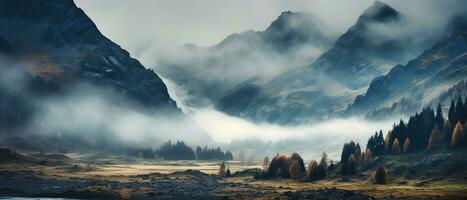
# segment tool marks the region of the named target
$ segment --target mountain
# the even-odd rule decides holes
[[[35,1],[20,0],[16,1],[1,1],[0,6],[0,23],[2,27],[0,31],[0,46],[7,55],[27,63],[26,70],[33,76],[40,77],[51,82],[61,83],[70,83],[80,81],[84,81],[110,86],[145,106],[156,107],[163,107],[178,112],[175,102],[169,97],[166,87],[160,78],[151,70],[146,69],[135,59],[130,57],[129,53],[101,34],[90,18],[70,0],[41,0]]]
[[[264,121],[283,124],[300,123],[323,120],[338,116],[354,100],[356,96],[363,93],[373,79],[388,72],[395,64],[408,62],[408,58],[413,58],[431,43],[413,39],[419,35],[404,31],[414,23],[410,19],[386,4],[377,1],[362,13],[355,24],[339,37],[332,47],[317,58],[317,60],[301,67],[287,70],[265,83],[246,82],[230,90],[217,104],[218,109],[231,115],[238,116],[255,121]],[[401,29],[399,34],[394,31],[389,34],[385,31]]]
[[[158,72],[163,76],[173,81],[189,92],[190,98],[187,103],[199,106],[209,105],[216,102],[229,91],[245,81],[255,80],[263,83],[283,72],[313,61],[320,54],[331,46],[335,38],[333,33],[320,19],[309,13],[287,11],[282,13],[263,31],[247,31],[230,35],[216,45],[204,48],[193,45],[183,45],[159,57],[160,63],[156,67]]]
[[[397,109],[412,104],[416,105],[409,106],[415,111],[423,106],[440,103],[449,104],[451,98],[443,98],[452,94],[456,96],[466,97],[467,93],[465,91],[460,91],[456,88],[465,88],[465,82],[467,79],[467,21],[465,17],[461,17],[453,20],[449,28],[451,33],[439,41],[433,46],[414,59],[410,61],[405,65],[398,65],[391,69],[389,73],[373,80],[365,94],[359,95],[348,109],[346,114],[366,114],[371,117],[375,117],[377,111],[382,109],[391,110]],[[431,102],[436,99],[440,99],[440,102]]]
[[[146,68],[137,60],[131,57],[128,52],[102,34],[90,18],[71,0],[13,0],[0,1],[0,73],[0,145],[24,142],[50,141],[52,146],[63,145],[92,144],[104,147],[99,141],[105,141],[110,147],[111,142],[134,143],[139,142],[145,145],[154,145],[158,142],[171,139],[175,140],[193,136],[192,144],[205,144],[211,141],[210,137],[193,122],[183,114],[169,95],[166,86],[154,71]],[[48,144],[30,144],[35,147],[50,145]],[[41,140],[31,140],[40,136]],[[21,143],[22,148],[27,144]]]

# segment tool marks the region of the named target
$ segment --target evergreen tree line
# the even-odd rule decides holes
[[[149,158],[169,160],[209,160],[213,159],[224,160],[233,160],[233,155],[229,150],[224,152],[219,148],[208,148],[207,146],[203,149],[197,146],[196,152],[182,141],[178,141],[175,143],[168,141],[162,145],[159,149],[154,150],[150,148],[128,148],[124,149],[124,153],[130,156],[145,158]]]
[[[208,148],[206,145],[202,150],[202,148],[198,146],[196,149],[196,153],[198,161],[199,160],[233,160],[233,156],[229,149],[225,152],[222,151],[219,147],[217,148]]]
[[[423,150],[427,149],[432,150],[447,146],[460,147],[465,147],[467,140],[465,130],[467,127],[466,118],[467,120],[467,102],[464,102],[460,97],[456,102],[452,101],[446,118],[445,120],[441,105],[438,105],[436,112],[430,108],[425,108],[420,112],[410,117],[407,123],[402,120],[397,124],[394,124],[392,130],[389,131],[383,140],[382,131],[380,131],[369,138],[367,145],[367,147],[375,156],[389,153],[390,154],[396,154],[404,152],[409,152]]]

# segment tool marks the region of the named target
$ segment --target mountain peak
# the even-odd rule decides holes
[[[365,10],[361,16],[360,15],[359,21],[367,21],[386,22],[399,19],[400,14],[399,12],[390,6],[384,3],[379,1],[375,1],[372,5]]]
[[[277,30],[281,30],[286,29],[292,27],[307,25],[307,26],[312,25],[319,25],[323,24],[317,17],[309,13],[301,12],[293,12],[289,10],[281,13],[270,25],[266,30],[266,31]]]

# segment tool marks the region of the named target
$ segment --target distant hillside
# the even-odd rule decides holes
[[[369,112],[396,104],[401,104],[397,107],[408,105],[403,102],[413,102],[418,106],[413,106],[418,109],[422,106],[432,104],[429,102],[435,99],[444,92],[451,91],[448,89],[467,80],[467,24],[465,18],[459,18],[454,20],[451,26],[452,31],[449,35],[439,41],[432,47],[416,58],[412,60],[406,65],[397,65],[386,75],[379,77],[372,81],[366,93],[357,97],[352,105],[347,110],[349,115]],[[463,91],[455,96],[467,96],[467,94]],[[439,99],[448,102],[452,99]]]
[[[364,11],[353,26],[348,29],[343,35],[339,37],[333,46],[315,61],[301,67],[288,70],[269,81],[265,83],[254,81],[245,82],[236,86],[220,99],[217,105],[218,109],[232,115],[256,121],[264,121],[282,124],[289,124],[304,123],[324,120],[338,116],[354,99],[358,95],[362,93],[373,79],[388,72],[393,64],[404,63],[409,59],[415,56],[430,43],[425,41],[423,45],[413,39],[416,35],[406,34],[402,37],[396,37],[388,36],[384,30],[399,29],[403,33],[405,27],[411,26],[413,21],[386,4],[377,1]]]

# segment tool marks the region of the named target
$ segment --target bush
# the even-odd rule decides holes
[[[290,178],[294,180],[298,180],[302,177],[302,173],[300,169],[300,166],[299,161],[295,160],[295,162],[294,160],[290,166],[289,170]]]
[[[380,165],[379,165],[376,170],[374,177],[376,185],[377,184],[385,184],[386,182],[387,175],[384,166]]]

